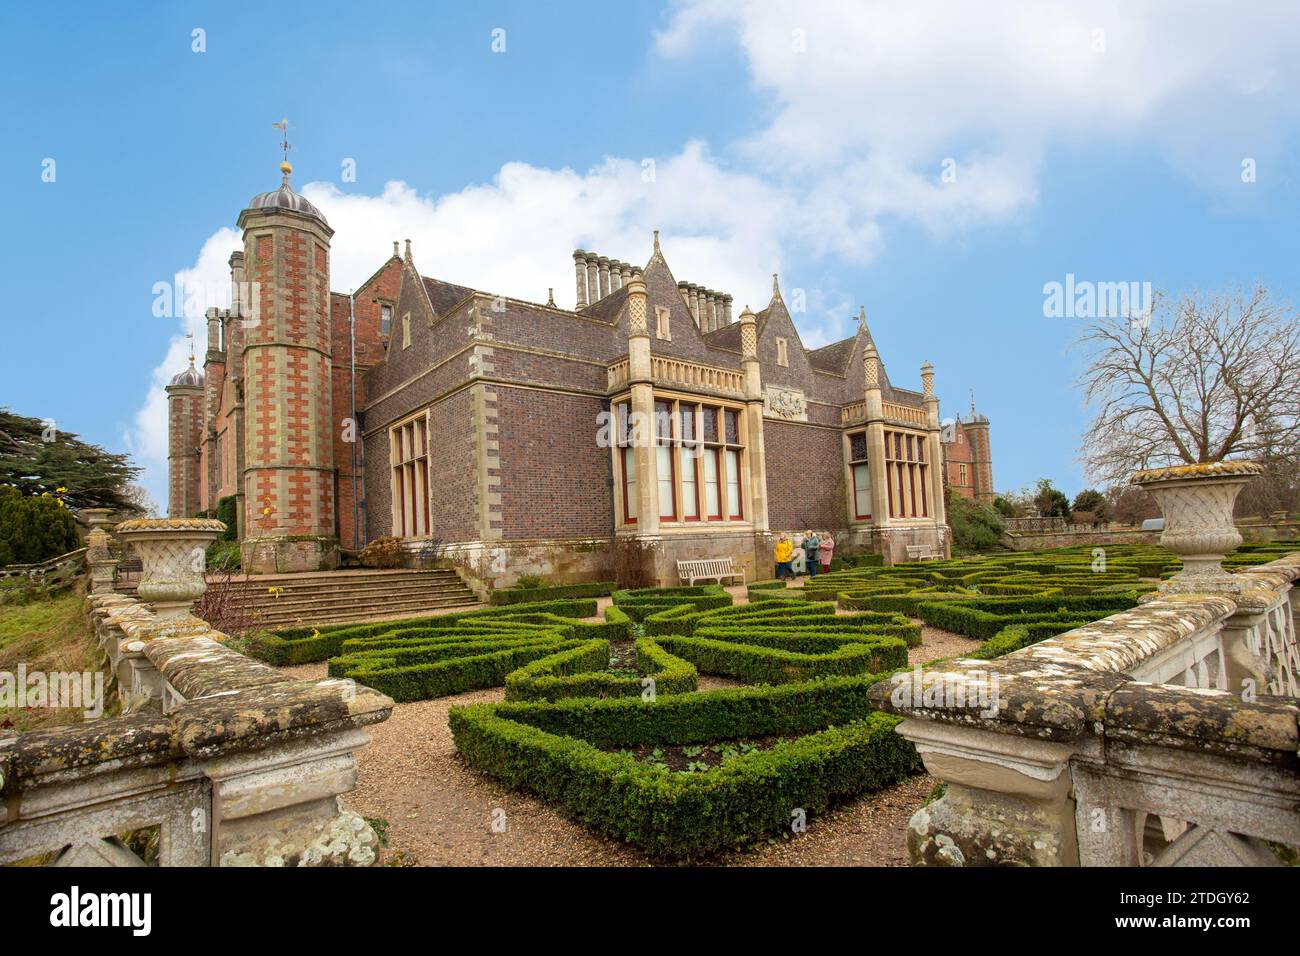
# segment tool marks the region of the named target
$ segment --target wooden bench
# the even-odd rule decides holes
[[[940,560],[943,556],[931,545],[907,545],[906,548],[909,560],[913,561],[920,560]]]
[[[731,557],[708,559],[682,560],[676,561],[679,579],[689,585],[694,585],[697,580],[712,579],[721,584],[723,578],[740,578],[742,584],[745,583],[745,569],[736,569]]]

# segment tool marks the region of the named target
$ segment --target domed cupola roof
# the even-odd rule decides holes
[[[322,223],[329,225],[322,213],[311,203],[292,189],[289,182],[289,175],[293,169],[287,161],[280,165],[283,176],[282,184],[278,190],[261,193],[253,197],[247,208],[251,210],[262,209],[283,209],[318,219]]]
[[[204,378],[203,373],[196,368],[194,362],[192,357],[188,368],[174,376],[169,383],[169,387],[202,387],[204,383]]]

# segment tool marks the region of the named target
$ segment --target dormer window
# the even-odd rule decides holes
[[[671,314],[669,309],[661,306],[656,306],[656,338],[663,340],[671,340],[670,319]]]
[[[387,339],[391,334],[392,306],[387,304],[381,304],[380,309],[380,335]]]
[[[787,340],[784,338],[776,338],[777,365],[788,368],[788,351]]]

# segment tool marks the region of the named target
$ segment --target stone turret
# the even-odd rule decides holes
[[[195,366],[194,359],[191,355],[188,368],[172,378],[166,389],[168,403],[169,461],[168,513],[173,517],[180,518],[192,517],[204,508],[201,502],[199,449],[203,434],[204,420],[204,376]]]

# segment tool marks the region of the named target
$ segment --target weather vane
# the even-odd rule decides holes
[[[194,341],[194,336],[193,332],[187,332],[185,337],[190,341],[190,362],[192,366],[195,362]]]
[[[289,124],[288,118],[283,118],[282,120],[273,124],[273,128],[280,130],[283,135],[281,144],[283,151],[283,160],[280,167],[287,183],[289,174],[293,171],[288,159],[289,151],[292,148],[287,136],[287,131]]]

